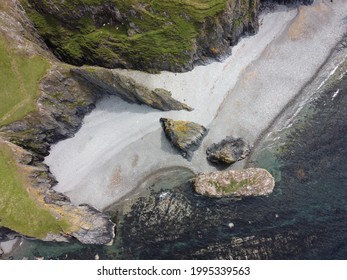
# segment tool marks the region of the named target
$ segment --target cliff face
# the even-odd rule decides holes
[[[0,154],[7,150],[11,155],[13,168],[9,169],[5,162],[5,167],[11,172],[13,177],[20,177],[16,182],[10,181],[12,192],[10,199],[5,205],[0,200],[0,210],[5,207],[6,211],[1,213],[1,221],[0,225],[10,228],[24,235],[48,241],[68,241],[74,237],[83,243],[92,244],[111,244],[114,236],[114,225],[107,215],[87,205],[74,206],[65,195],[55,192],[52,187],[57,183],[47,167],[42,161],[44,156],[48,155],[51,144],[71,136],[77,131],[81,124],[84,115],[92,109],[98,97],[98,91],[88,84],[88,86],[70,76],[69,70],[59,66],[54,66],[40,84],[41,95],[37,101],[38,110],[29,113],[22,119],[0,128]],[[6,191],[6,182],[0,181],[0,189]],[[29,206],[23,206],[22,196],[24,196]],[[49,220],[49,225],[40,228],[40,222],[45,223]],[[18,195],[24,188],[25,192],[19,197]],[[17,199],[22,202],[19,207]],[[43,209],[44,213],[39,212],[38,209]],[[24,208],[24,212],[20,209]]]
[[[180,1],[174,0],[148,1],[129,0],[125,1],[115,0],[92,0],[58,1],[21,0],[25,8],[39,33],[58,58],[66,62],[76,65],[88,64],[111,68],[122,67],[150,71],[166,70],[177,72],[192,70],[194,63],[202,63],[209,59],[220,59],[224,56],[230,54],[230,46],[236,44],[241,36],[255,33],[258,29],[258,15],[260,2],[267,3],[294,4],[300,3],[309,4],[314,0],[238,0]]]
[[[13,233],[2,228],[9,228],[25,236],[34,237],[42,240],[59,241],[68,241],[74,237],[84,243],[107,244],[112,242],[114,235],[114,225],[107,215],[87,205],[74,206],[65,195],[55,192],[52,188],[56,182],[46,165],[42,163],[43,157],[47,155],[51,144],[65,138],[70,137],[77,131],[85,114],[92,109],[100,93],[91,85],[84,83],[71,75],[69,67],[58,63],[53,55],[45,48],[45,44],[35,32],[34,28],[16,0],[5,0],[0,2],[0,45],[1,67],[0,92],[0,192],[0,231],[5,234],[0,234],[0,241],[15,237]]]
[[[121,67],[153,71],[161,70],[178,71],[184,71],[192,69],[195,62],[200,62],[210,58],[219,59],[230,52],[230,45],[234,45],[243,34],[251,34],[257,31],[258,27],[257,15],[259,0],[225,0],[195,1],[175,1],[171,0],[151,1],[138,1],[134,0],[122,1],[115,0],[111,1],[101,0],[88,1],[84,0],[72,1],[47,1],[27,0],[23,2],[30,17],[41,35],[56,55],[64,61],[76,65],[89,64],[112,68]]]

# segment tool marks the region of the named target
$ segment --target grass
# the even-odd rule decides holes
[[[30,112],[35,111],[36,101],[38,94],[39,81],[43,78],[49,67],[49,63],[44,59],[38,56],[32,57],[27,57],[13,52],[7,44],[4,38],[0,34],[0,97],[1,101],[0,106],[0,126],[4,126],[22,118]]]
[[[214,181],[209,182],[212,184],[213,184],[216,189],[219,193],[230,194],[237,192],[237,191],[246,187],[250,184],[250,180],[249,179],[245,179],[240,181],[234,180],[236,179],[231,179],[229,184],[225,185],[219,184],[221,183]]]
[[[194,49],[194,43],[199,34],[201,25],[207,17],[214,17],[226,7],[227,0],[98,0],[53,1],[59,9],[59,13],[54,13],[41,12],[49,9],[49,1],[27,0],[22,0],[30,17],[40,33],[59,56],[74,64],[101,64],[107,67],[112,67],[116,60],[119,64],[128,64],[132,67],[143,68],[149,68],[157,63],[167,62],[171,65],[183,65],[190,60]],[[110,16],[105,16],[93,21],[90,13],[86,12],[78,19],[71,17],[70,12],[84,6],[97,6],[111,2],[124,15],[128,15],[120,22],[115,21],[109,24]],[[129,36],[128,32],[134,23],[139,31]],[[37,5],[36,10],[29,6],[27,2]],[[128,13],[131,9],[134,13]]]
[[[34,198],[31,197],[26,189],[29,184],[25,176],[26,170],[22,167],[16,164],[11,148],[5,142],[0,142],[0,225],[16,231],[28,236],[39,238],[43,238],[49,233],[57,233],[68,229],[68,224],[63,220],[58,220],[46,209],[38,205]]]

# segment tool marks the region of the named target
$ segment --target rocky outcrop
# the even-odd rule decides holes
[[[211,197],[218,197],[233,196],[237,197],[254,196],[263,196],[272,193],[275,184],[275,180],[269,172],[260,168],[247,168],[249,169],[238,170],[218,171],[205,174],[198,174],[194,179],[194,189],[199,194]]]
[[[209,146],[206,151],[207,157],[208,160],[214,163],[220,164],[224,164],[229,165],[234,163],[245,158],[249,155],[250,151],[250,145],[246,141],[241,138],[227,137],[220,142]]]
[[[151,90],[131,78],[116,72],[107,69],[95,68],[77,68],[72,70],[72,72],[80,76],[107,93],[113,95],[118,95],[124,100],[130,103],[144,104],[156,109],[164,111],[175,110],[185,110],[192,111],[193,109],[187,105],[176,100],[171,96],[171,92],[161,88],[158,88]]]
[[[253,260],[296,259],[299,255],[313,247],[316,242],[317,244],[317,236],[314,232],[302,233],[293,230],[283,231],[272,235],[268,234],[262,235],[253,235],[241,237],[232,237],[226,242],[218,242],[197,250],[191,253],[193,259],[213,259],[236,260],[247,260],[251,259]]]
[[[124,1],[110,1],[100,0],[91,2],[86,0],[70,1],[50,0],[52,1],[23,0],[24,5],[33,22],[46,43],[61,60],[79,66],[85,64],[102,66],[108,68],[127,68],[151,71],[165,70],[179,72],[191,70],[196,63],[202,63],[211,59],[219,60],[231,53],[230,46],[235,45],[242,36],[254,34],[258,29],[258,17],[260,3],[270,5],[277,3],[290,5],[302,3],[310,4],[313,0],[244,0],[240,1],[230,0],[197,2],[167,1],[141,3],[132,0]]]
[[[0,144],[10,153],[16,167],[23,181],[23,187],[27,190],[34,209],[43,209],[49,213],[50,220],[64,221],[64,227],[57,231],[45,233],[45,229],[35,231],[39,236],[27,234],[19,230],[30,226],[35,221],[28,221],[28,224],[22,227],[18,223],[14,224],[19,233],[14,235],[24,235],[28,237],[34,237],[48,241],[67,241],[75,239],[88,244],[108,244],[112,242],[114,237],[114,224],[107,215],[87,205],[79,206],[73,205],[65,195],[56,192],[52,189],[56,182],[46,165],[42,163],[44,156],[48,155],[50,145],[62,139],[73,136],[80,126],[84,115],[94,108],[95,102],[101,95],[100,91],[80,78],[72,75],[68,66],[58,64],[55,58],[48,50],[44,48],[45,44],[35,34],[35,30],[17,1],[7,0],[0,3],[0,34],[6,46],[13,49],[24,61],[26,57],[37,56],[50,62],[51,68],[37,87],[30,87],[28,94],[34,95],[36,90],[39,96],[34,110],[23,118],[8,125],[0,127]],[[22,223],[26,219],[16,212],[16,205],[12,205],[11,214]],[[13,238],[13,232],[9,232],[2,229],[0,239],[5,240]],[[1,225],[6,225],[8,220],[14,217],[0,217]],[[61,224],[57,222],[53,228]],[[15,193],[10,196],[15,198]]]
[[[275,259],[302,258],[302,254],[312,249],[325,238],[320,229],[296,224],[289,226],[277,227],[274,234],[273,226],[276,219],[273,212],[273,200],[257,200],[262,206],[262,211],[258,211],[259,204],[253,203],[246,205],[244,201],[233,201],[229,198],[215,200],[198,196],[191,192],[190,183],[173,189],[152,193],[147,197],[142,197],[137,200],[122,220],[124,221],[119,230],[121,244],[122,258],[131,259],[135,257],[142,259]],[[230,228],[230,222],[234,222],[234,227]]]
[[[202,140],[208,131],[205,127],[196,123],[187,121],[180,121],[182,120],[176,121],[171,119],[165,118],[161,118],[160,121],[164,130],[166,136],[173,146],[179,150],[183,157],[187,158],[188,160],[192,157],[193,153],[199,146]]]
[[[220,12],[216,17],[207,17],[204,21],[199,31],[200,35],[197,39],[195,60],[202,62],[211,59],[211,58],[219,60],[226,56],[231,54],[231,48],[229,47],[236,44],[242,36],[255,34],[258,30],[259,26],[258,21],[258,14],[259,0],[248,0],[244,1],[226,1],[226,5],[222,12]]]
[[[60,140],[73,136],[80,126],[84,115],[94,107],[97,99],[101,96],[99,90],[70,74],[69,68],[61,66],[54,66],[46,77],[41,83],[41,95],[38,101],[39,110],[31,113],[21,120],[0,128],[0,136],[4,139],[10,141],[18,163],[29,172],[29,177],[36,194],[36,202],[49,209],[56,216],[68,220],[73,229],[69,232],[62,232],[58,234],[49,234],[42,240],[49,241],[67,241],[74,237],[83,243],[92,244],[111,244],[114,236],[114,225],[108,216],[87,205],[79,206],[73,205],[65,195],[55,192],[52,188],[56,183],[47,166],[42,163],[43,158],[49,153],[50,145]]]
[[[112,244],[115,235],[114,230],[115,226],[108,216],[88,205],[81,205],[77,206],[72,204],[66,196],[53,190],[52,187],[55,183],[55,179],[51,175],[47,166],[34,158],[33,154],[11,143],[6,143],[11,149],[19,169],[22,175],[29,183],[26,188],[34,202],[40,207],[49,211],[52,216],[57,220],[65,220],[69,225],[65,228],[61,228],[61,232],[49,233],[39,239],[46,241],[52,241],[67,242],[74,238],[85,244]]]
[[[49,1],[25,0],[25,8],[47,44],[59,58],[66,62],[77,65],[89,64],[112,68],[121,67],[151,71],[166,70],[179,72],[191,70],[196,62],[203,62],[209,59],[220,59],[230,53],[230,45],[234,45],[242,35],[255,33],[258,28],[258,14],[259,0],[248,0],[236,1],[232,0],[216,1],[210,1],[202,3],[187,3],[175,0],[158,2],[154,5],[150,3],[138,3],[138,1],[95,1],[91,2],[82,0],[76,1]]]
[[[36,159],[41,159],[49,154],[50,145],[59,141],[73,136],[76,131],[80,128],[83,117],[95,107],[96,101],[100,98],[102,93],[90,84],[86,83],[79,78],[70,74],[69,67],[55,65],[49,72],[40,85],[40,96],[37,102],[39,109],[29,114],[24,118],[0,129],[0,135],[11,142],[20,146],[33,153]]]

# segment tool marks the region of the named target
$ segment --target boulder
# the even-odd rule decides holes
[[[214,163],[225,164],[229,165],[235,163],[235,162],[243,159],[249,155],[250,151],[250,145],[246,141],[240,138],[227,137],[220,142],[209,146],[206,151],[208,160]]]
[[[192,156],[194,151],[198,148],[202,140],[208,131],[205,127],[199,124],[193,122],[178,120],[178,121],[166,118],[161,118],[160,121],[164,130],[166,136],[171,143],[176,148],[181,152],[182,156],[189,160]]]
[[[247,168],[249,169],[237,170],[218,171],[205,174],[198,174],[194,179],[194,183],[193,183],[195,191],[199,194],[211,197],[224,197],[233,196],[237,197],[254,196],[262,196],[271,194],[275,185],[275,181],[272,175],[264,169],[258,168]]]

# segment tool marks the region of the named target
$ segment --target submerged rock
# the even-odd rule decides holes
[[[173,146],[177,148],[181,153],[184,158],[190,159],[193,153],[199,146],[202,140],[208,131],[205,127],[196,123],[187,121],[180,121],[182,120],[176,121],[171,119],[165,118],[161,118],[160,121],[164,130],[166,136]]]
[[[194,180],[194,188],[196,192],[202,195],[213,197],[236,196],[236,197],[251,196],[261,196],[271,194],[275,185],[275,181],[271,174],[264,169],[258,168],[247,168],[249,169],[238,170],[218,171],[205,174],[199,174]]]
[[[246,141],[240,138],[227,137],[220,142],[209,146],[206,151],[208,160],[214,163],[220,163],[229,165],[243,159],[249,155],[250,151],[250,145]]]

